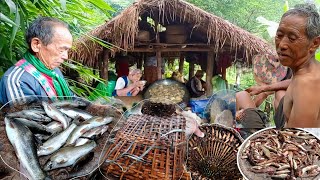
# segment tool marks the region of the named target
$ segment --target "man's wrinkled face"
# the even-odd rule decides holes
[[[276,35],[275,40],[276,48],[279,59],[282,65],[287,66],[293,68],[298,66],[305,62],[305,61],[311,57],[312,53],[310,50],[312,44],[312,40],[309,40],[306,33],[306,28],[307,18],[302,16],[296,15],[289,15],[281,19]]]
[[[36,55],[49,69],[53,69],[58,67],[63,63],[65,59],[68,59],[68,51],[72,46],[72,36],[68,29],[62,26],[55,26],[53,30],[53,36],[50,43],[48,45],[44,45],[40,40],[37,51],[35,51]]]

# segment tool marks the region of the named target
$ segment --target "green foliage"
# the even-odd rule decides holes
[[[114,17],[121,13],[121,11],[122,11],[129,6],[135,1],[133,0],[104,0],[113,7],[114,11],[111,15],[113,16],[111,17]]]
[[[94,100],[100,97],[105,98],[107,97],[105,96],[111,96],[110,92],[111,90],[110,88],[114,88],[114,86],[112,87],[113,83],[109,83],[104,80],[104,79],[100,78],[99,73],[95,74],[94,72],[98,72],[91,68],[87,67],[75,61],[69,60],[69,62],[64,62],[63,65],[75,71],[79,76],[76,80],[67,78],[69,84],[72,91],[78,96],[88,98],[91,100]],[[99,83],[97,87],[97,88],[92,87],[93,81],[98,81]]]
[[[254,79],[252,70],[246,70],[248,71],[243,72],[240,77],[240,85],[239,89],[242,90],[243,90],[257,83],[255,81]],[[234,85],[236,84],[236,80],[237,70],[236,66],[233,66],[227,69],[227,76],[228,84]]]
[[[270,39],[267,33],[266,28],[261,26],[256,19],[257,17],[261,16],[271,21],[278,22],[280,19],[283,13],[284,0],[223,0],[186,0],[189,2],[207,11],[225,19],[238,26],[246,30],[263,38],[272,42],[274,39]],[[293,7],[296,3],[302,3],[301,0],[288,0],[289,4],[289,7]]]
[[[174,63],[169,63],[167,62],[165,66],[165,72],[164,76],[165,78],[169,78],[171,77],[173,72],[178,72],[179,68],[179,61],[180,60],[176,59],[172,62]],[[189,77],[188,78],[189,70],[189,63],[185,61],[184,64],[183,71],[184,79],[188,79]]]

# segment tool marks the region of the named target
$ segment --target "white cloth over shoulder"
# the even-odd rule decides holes
[[[125,88],[126,87],[125,83],[126,85],[124,78],[123,77],[119,77],[116,82],[115,90],[117,90]],[[129,81],[128,77],[124,77],[127,78],[128,84],[127,82],[127,87],[130,83],[130,79]]]

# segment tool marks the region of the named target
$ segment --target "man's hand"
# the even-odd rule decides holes
[[[253,86],[245,90],[246,91],[252,96],[255,95],[257,95],[265,91],[264,86]]]
[[[186,119],[186,135],[187,137],[193,134],[193,133],[199,137],[204,137],[204,133],[200,131],[198,121],[201,121],[201,119],[195,114],[190,111],[182,111],[181,113]]]
[[[189,136],[193,134],[193,132],[196,136],[200,137],[204,137],[204,133],[200,131],[199,126],[196,120],[195,119],[187,118],[186,117],[187,122],[186,120],[186,136]]]

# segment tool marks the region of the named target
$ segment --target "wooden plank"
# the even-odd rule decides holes
[[[187,52],[191,51],[196,52],[205,52],[214,51],[214,49],[212,48],[198,48],[200,47],[195,48],[189,47],[191,48],[185,47],[187,48],[160,48],[155,47],[151,48],[140,48],[128,49],[127,52],[154,52],[158,51],[165,52]]]
[[[209,51],[211,52],[208,52],[207,64],[206,75],[206,87],[207,85],[206,90],[207,88],[206,95],[208,96],[212,95],[212,82],[211,80],[213,75],[214,61],[214,55],[213,51]]]

